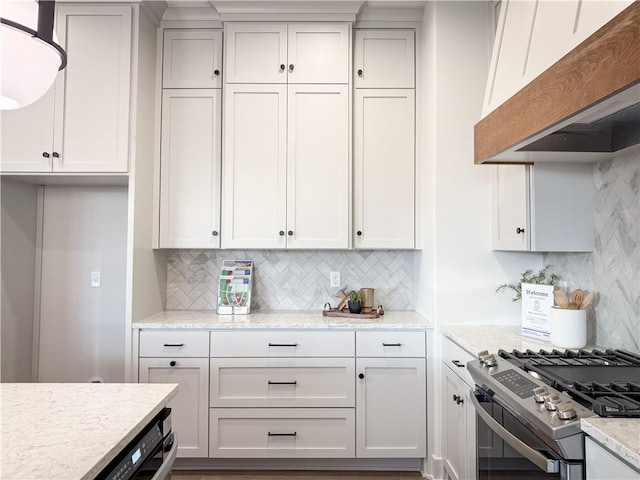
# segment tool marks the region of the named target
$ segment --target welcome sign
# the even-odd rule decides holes
[[[547,340],[549,339],[549,318],[550,310],[554,303],[553,293],[554,289],[553,285],[530,284],[522,283],[522,335]]]

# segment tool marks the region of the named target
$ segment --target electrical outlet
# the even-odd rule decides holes
[[[99,271],[93,271],[95,272],[91,272],[91,287],[100,287],[101,285],[101,272]]]
[[[331,271],[330,274],[330,286],[333,287],[340,287],[340,272],[338,271]]]

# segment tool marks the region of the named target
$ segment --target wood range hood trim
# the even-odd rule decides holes
[[[476,124],[474,130],[474,164],[531,163],[536,160],[552,160],[555,156],[559,162],[570,158],[563,152],[514,152],[524,146],[572,123],[572,118],[578,114],[596,109],[604,101],[627,90],[640,83],[640,1],[636,1]],[[597,161],[607,155],[581,152],[579,156],[585,161]]]

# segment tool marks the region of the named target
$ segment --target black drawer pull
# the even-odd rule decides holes
[[[183,343],[175,344],[166,343],[165,342],[164,347],[183,347],[184,345]]]
[[[277,343],[271,343],[271,342],[267,345],[270,347],[296,347],[299,345],[296,343],[289,344]]]
[[[465,364],[462,363],[458,360],[452,360],[452,363],[457,367],[461,368],[465,368]]]
[[[170,365],[171,367],[175,367],[176,365],[176,361],[172,360],[171,362],[170,360]]]
[[[382,345],[385,347],[400,347],[403,345],[400,343],[384,343],[383,341]]]
[[[297,436],[297,432],[289,433],[276,433],[268,432],[268,436],[271,437],[291,436],[293,437]]]
[[[270,381],[269,379],[268,384],[271,385],[297,385],[297,381],[282,381],[284,382],[276,381]]]

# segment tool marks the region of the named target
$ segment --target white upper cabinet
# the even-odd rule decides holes
[[[189,30],[164,30],[163,67],[162,71],[163,81],[163,88],[222,88],[222,31],[209,29],[191,29]]]
[[[595,0],[586,2],[579,0],[558,1],[548,0],[503,0],[500,13],[490,67],[483,108],[483,117],[487,115],[604,25],[633,2],[632,0]]]
[[[227,23],[225,27],[225,82],[233,83],[348,83],[349,47],[349,24],[265,24],[257,23],[243,24]]]
[[[415,111],[415,97],[413,89],[356,89],[355,93],[354,108],[354,247],[359,248],[414,248],[415,188],[415,143],[414,139]]]
[[[162,104],[162,128],[160,207],[160,248],[218,248],[220,244],[220,218],[221,122],[221,89],[164,89]]]
[[[355,34],[354,79],[354,88],[415,88],[415,61],[414,30],[357,30]]]
[[[67,67],[59,73],[53,89],[41,99],[25,109],[2,112],[2,172],[61,172],[78,173],[101,172],[126,172],[128,167],[130,96],[132,49],[132,7],[124,5],[58,5],[56,30],[61,44],[69,55]]]
[[[593,181],[591,164],[571,164],[541,163],[533,166],[513,165],[502,165],[494,167],[492,179],[492,250],[512,250],[546,252],[593,252],[595,239],[594,220],[594,207],[595,187]]]

